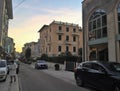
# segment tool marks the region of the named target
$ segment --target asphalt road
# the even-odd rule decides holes
[[[44,73],[44,71],[33,69],[35,68],[32,68],[29,66],[25,64],[21,64],[20,68],[19,81],[20,87],[20,91],[87,91],[89,90],[85,90],[85,89],[72,84],[64,81],[55,77],[52,76],[48,74]]]

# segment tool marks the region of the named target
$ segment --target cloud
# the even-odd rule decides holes
[[[53,10],[49,9],[42,9],[43,12],[46,12],[46,14],[35,14],[31,16],[25,18],[24,16],[24,20],[25,19],[24,21],[21,16],[21,19],[17,20],[19,18],[14,19],[17,21],[13,21],[15,20],[13,19],[10,24],[9,35],[10,37],[14,38],[15,44],[16,42],[16,47],[17,51],[21,51],[20,49],[20,45],[22,49],[22,47],[25,43],[33,41],[37,41],[39,37],[38,31],[44,24],[48,24],[49,25],[53,20],[65,22],[79,24],[81,27],[82,25],[82,17],[81,10],[77,9],[79,10],[75,10],[66,8],[62,8],[60,9],[56,9],[58,10],[52,9]]]

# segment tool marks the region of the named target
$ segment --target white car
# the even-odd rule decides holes
[[[5,81],[7,77],[8,70],[7,61],[2,59],[0,59],[0,81]]]

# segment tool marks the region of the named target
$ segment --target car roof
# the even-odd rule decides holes
[[[81,64],[88,63],[95,63],[104,65],[109,64],[116,64],[117,62],[104,61],[97,60],[94,60],[90,61],[86,61],[81,63]],[[119,62],[118,64],[120,64]]]
[[[1,61],[5,61],[7,60],[1,59],[0,60]]]

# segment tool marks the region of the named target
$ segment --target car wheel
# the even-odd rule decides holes
[[[115,86],[114,91],[120,91],[120,88],[117,86]]]
[[[83,80],[79,77],[77,75],[76,80],[76,84],[79,86],[83,86],[84,84],[83,85]]]

